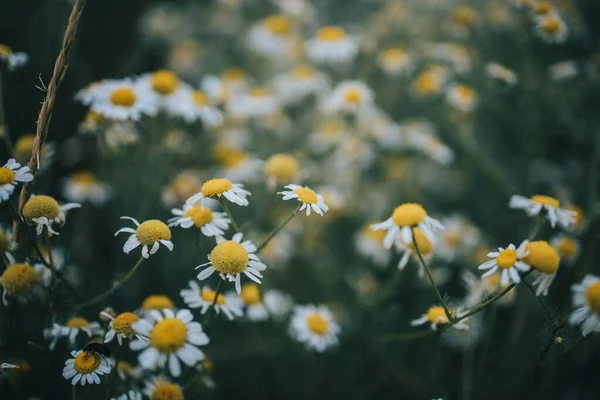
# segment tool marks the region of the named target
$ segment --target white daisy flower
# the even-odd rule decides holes
[[[454,42],[445,42],[441,43],[435,43],[427,47],[427,55],[434,60],[448,63],[457,74],[466,74],[470,72],[472,67],[472,62],[471,57],[467,48],[461,44]]]
[[[182,209],[173,208],[171,211],[174,216],[168,220],[168,226],[179,226],[186,229],[194,226],[201,230],[202,234],[208,237],[223,235],[225,231],[229,228],[230,221],[226,213],[213,211],[208,208],[201,205],[184,204]]]
[[[167,308],[161,312],[153,310],[148,313],[148,319],[142,319],[132,324],[134,331],[148,339],[146,340],[136,339],[130,342],[130,348],[135,351],[142,350],[138,358],[140,365],[145,369],[154,370],[158,367],[164,367],[168,360],[168,368],[171,375],[178,378],[181,374],[181,366],[180,361],[189,367],[195,366],[204,357],[203,352],[196,346],[203,346],[209,343],[209,338],[202,330],[201,324],[193,321],[193,317],[190,311],[183,309],[175,313]]]
[[[373,263],[379,267],[384,267],[388,265],[391,259],[391,253],[384,247],[383,242],[386,233],[382,230],[375,231],[370,228],[373,223],[369,223],[362,228],[355,237],[356,251],[364,257],[370,259]]]
[[[136,229],[126,227],[118,230],[115,234],[115,236],[122,232],[131,233],[123,248],[124,253],[129,254],[130,251],[142,245],[142,257],[147,258],[157,252],[161,244],[168,248],[171,252],[173,249],[173,243],[170,241],[171,237],[171,232],[169,228],[164,222],[157,220],[147,220],[140,224],[137,220],[131,217],[124,216],[120,218],[130,220],[136,225]]]
[[[468,270],[464,270],[461,276],[464,287],[465,286],[467,293],[463,303],[467,307],[473,307],[483,301],[490,296],[496,294],[505,289],[507,285],[500,285],[501,274],[497,273],[490,275],[483,279],[472,272]],[[514,302],[517,290],[512,290],[497,300],[494,304],[502,306],[510,305]]]
[[[567,25],[558,13],[553,12],[548,14],[538,16],[534,18],[535,27],[534,28],[534,32],[546,42],[550,44],[555,43],[562,43],[566,41],[568,34]]]
[[[3,290],[2,299],[4,305],[9,305],[8,296],[10,296],[18,299],[27,300],[33,295],[40,284],[41,278],[36,268],[24,263],[14,263],[14,257],[10,256],[9,255],[8,260],[10,264],[5,269],[0,277],[0,285]]]
[[[557,223],[564,228],[567,228],[576,221],[575,217],[577,213],[571,210],[560,208],[560,203],[558,199],[543,195],[535,195],[530,198],[518,195],[514,195],[510,197],[509,207],[515,209],[522,209],[526,211],[529,216],[538,216],[542,210],[546,210],[547,218],[553,228]]]
[[[283,318],[287,316],[291,311],[294,304],[293,299],[290,295],[274,289],[266,291],[263,296],[263,301],[264,305],[267,309],[270,314],[277,318]]]
[[[371,226],[371,230],[383,230],[387,231],[383,244],[386,249],[390,249],[400,237],[404,243],[409,243],[412,239],[412,227],[418,227],[431,242],[435,239],[434,232],[444,230],[442,225],[439,221],[428,216],[426,211],[420,204],[414,203],[404,203],[394,209],[392,216],[385,221]]]
[[[99,314],[110,320],[107,332],[104,339],[104,343],[111,342],[116,335],[118,344],[121,346],[124,338],[131,339],[135,336],[139,339],[143,339],[143,337],[136,333],[131,324],[140,320],[139,316],[131,312],[123,312],[115,317],[103,311]]]
[[[246,197],[252,194],[243,188],[244,184],[232,183],[228,178],[217,178],[206,181],[202,186],[200,191],[187,199],[185,204],[194,204],[201,202],[202,206],[205,198],[218,199],[222,197],[233,203],[243,206],[247,206],[249,203]]]
[[[322,94],[329,89],[329,85],[327,75],[314,69],[310,65],[302,64],[295,67],[289,71],[275,76],[273,80],[273,87],[275,92],[284,105],[294,105],[299,103],[309,96]]]
[[[270,57],[279,57],[284,56],[293,37],[293,28],[292,23],[289,18],[283,15],[271,15],[257,23],[249,30],[247,38],[248,48],[258,54]]]
[[[488,62],[485,66],[485,70],[488,77],[495,79],[499,79],[508,85],[516,85],[518,81],[518,77],[513,71],[498,63],[494,62]]]
[[[28,63],[28,55],[23,52],[13,52],[11,48],[3,44],[0,44],[0,61],[4,61],[7,65],[10,72],[16,68],[16,67],[20,67]]]
[[[480,264],[478,268],[480,270],[488,270],[482,276],[483,279],[495,273],[500,269],[501,273],[501,279],[500,283],[502,286],[507,285],[511,281],[515,284],[520,283],[521,279],[518,271],[525,272],[530,270],[530,266],[526,262],[522,261],[529,253],[527,249],[528,240],[524,240],[517,249],[514,244],[510,244],[507,248],[498,248],[498,252],[489,252],[487,256],[493,259]]]
[[[362,81],[345,81],[338,84],[328,96],[324,100],[322,107],[326,113],[340,113],[357,114],[361,112],[367,112],[373,108],[374,102],[374,94],[370,88]]]
[[[102,205],[107,201],[111,194],[111,190],[109,186],[102,182],[98,181],[97,177],[90,171],[79,171],[66,180],[63,191],[64,196],[69,200],[74,202],[81,203],[88,201],[96,205]]]
[[[279,192],[277,193],[283,195],[283,200],[297,199],[302,205],[299,210],[301,211],[306,209],[306,215],[309,216],[311,212],[311,209],[318,214],[322,216],[327,212],[329,208],[325,203],[322,195],[316,193],[310,188],[294,184],[290,184],[283,187],[290,190]]]
[[[54,323],[52,327],[44,330],[44,336],[48,339],[52,339],[49,346],[50,350],[54,350],[58,341],[63,337],[67,337],[72,345],[75,345],[75,340],[80,333],[83,332],[90,338],[94,336],[100,336],[105,333],[98,322],[91,322],[81,317],[73,317],[67,321],[64,325],[61,325]]]
[[[117,397],[112,397],[111,400],[142,400],[142,393],[132,390],[130,390],[126,393],[121,394]]]
[[[313,349],[319,352],[323,352],[329,348],[339,343],[338,336],[341,330],[339,326],[335,321],[333,315],[327,307],[323,305],[316,306],[314,305],[307,305],[305,306],[295,306],[290,322],[290,334],[297,340],[305,344],[307,349]]]
[[[549,66],[549,74],[552,79],[556,81],[565,80],[575,77],[578,73],[578,67],[576,62],[572,60],[568,60],[556,63]]]
[[[246,92],[233,93],[226,107],[228,112],[232,117],[237,118],[264,117],[274,113],[281,107],[278,99],[272,91],[264,87],[255,87]]]
[[[419,266],[419,277],[424,278],[425,271],[423,266],[418,258],[417,252],[413,242],[412,235],[409,241],[405,241],[402,236],[397,239],[395,243],[398,251],[403,253],[403,255],[399,262],[398,267],[401,271],[406,266],[411,256],[416,260]],[[434,245],[426,236],[420,228],[416,227],[413,228],[415,239],[418,245],[419,251],[428,264],[433,254]]]
[[[158,109],[158,96],[140,86],[129,79],[122,80],[113,80],[106,82],[94,92],[94,98],[91,104],[91,110],[108,118],[116,120],[139,120],[142,115],[147,115],[152,116],[156,114]]]
[[[574,310],[569,317],[570,324],[575,325],[581,325],[582,336],[586,336],[590,333],[595,332],[600,332],[600,278],[594,275],[587,274],[581,283],[572,285],[572,298]]]
[[[79,383],[83,386],[87,383],[90,384],[101,384],[100,376],[110,374],[111,368],[106,358],[98,353],[91,351],[86,351],[82,350],[76,351],[75,350],[70,353],[73,358],[68,359],[63,370],[63,377],[68,380],[71,380],[72,385]]]
[[[190,289],[182,289],[180,292],[181,297],[187,306],[191,309],[200,308],[200,313],[205,314],[211,307],[215,297],[215,291],[210,289],[210,287],[205,285],[201,288],[195,281],[189,281],[189,285]],[[215,303],[215,311],[218,313],[222,311],[227,317],[230,320],[243,315],[241,302],[238,296],[233,293],[227,292],[223,294],[219,293]]]
[[[560,257],[555,248],[545,241],[534,241],[528,243],[525,250],[529,253],[523,259],[523,261],[535,270],[535,279],[532,285],[537,286],[536,293],[537,296],[543,295],[547,295],[549,288],[555,277],[560,264]]]
[[[378,66],[388,75],[396,77],[397,76],[410,74],[414,66],[414,61],[412,56],[403,49],[399,48],[390,48],[379,53],[377,60]]]
[[[260,290],[258,285],[254,283],[247,283],[242,286],[240,297],[242,301],[246,308],[246,316],[252,321],[258,322],[259,321],[266,321],[269,317],[269,311],[261,301]]]
[[[147,381],[143,392],[149,399],[156,400],[183,400],[184,398],[183,389],[178,385],[169,381],[162,377],[157,377],[159,378],[154,378]]]
[[[172,71],[164,69],[160,69],[152,73],[146,73],[137,78],[135,84],[140,90],[143,95],[154,99],[160,109],[172,109],[167,105],[174,100],[177,101],[182,93],[188,93],[192,91],[192,87],[188,84],[180,80],[176,73]]]
[[[580,241],[573,237],[563,234],[559,234],[551,239],[550,243],[556,248],[561,259],[567,263],[567,265],[572,265],[577,259],[579,255],[581,250],[581,246]]]
[[[339,64],[346,64],[352,62],[358,53],[358,47],[354,40],[348,36],[346,32],[341,28],[337,26],[327,26],[318,30],[314,37],[306,42],[306,51],[310,59],[315,62],[321,64],[328,64],[332,65]]]
[[[212,100],[204,91],[189,89],[179,91],[168,99],[165,106],[169,114],[183,118],[188,123],[192,123],[198,120],[209,129],[222,125],[224,122],[224,117],[222,113],[217,107],[212,104]]]
[[[437,330],[439,326],[447,325],[449,321],[443,306],[433,306],[428,309],[427,313],[423,314],[420,318],[411,321],[411,326],[418,326],[423,325],[429,323],[432,330]],[[451,328],[459,330],[465,330],[469,329],[469,325],[466,324],[465,320],[462,320],[452,325]],[[460,317],[461,313],[460,310],[449,309],[450,315],[454,318]]]
[[[446,90],[446,100],[449,105],[458,110],[467,113],[472,112],[475,108],[477,104],[477,95],[475,91],[469,86],[462,84],[450,84]]]
[[[300,165],[297,159],[290,154],[282,153],[271,155],[264,163],[264,172],[269,188],[273,189],[280,184],[287,184],[291,182],[296,181],[300,178]]]
[[[66,212],[72,209],[80,208],[82,204],[74,203],[69,203],[61,205],[53,198],[49,196],[41,195],[36,196],[32,195],[30,199],[24,204],[22,211],[23,217],[28,224],[36,224],[36,235],[41,235],[45,226],[49,236],[58,235],[58,233],[52,229],[53,223],[57,223],[63,226],[66,220]]]
[[[0,167],[0,202],[7,201],[14,191],[19,182],[29,182],[33,180],[33,176],[29,171],[29,166],[21,166],[21,164],[17,163],[14,158],[10,158],[3,167]]]
[[[255,253],[257,249],[255,245],[249,240],[242,242],[243,234],[238,232],[234,234],[231,240],[227,240],[223,237],[217,236],[217,244],[213,249],[208,257],[209,262],[204,264],[199,265],[196,269],[206,267],[198,274],[197,279],[202,280],[206,279],[217,271],[222,279],[234,282],[237,293],[241,294],[241,274],[243,273],[249,278],[257,283],[261,283],[262,274],[260,272],[266,270],[266,265],[262,263]]]
[[[461,215],[455,214],[441,219],[441,223],[444,227],[444,231],[442,232],[438,241],[436,241],[436,256],[444,260],[449,262],[465,260],[472,256],[478,244],[481,234],[477,228],[467,219]]]

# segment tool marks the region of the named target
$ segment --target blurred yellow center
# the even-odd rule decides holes
[[[204,197],[216,197],[233,188],[233,184],[229,179],[223,178],[219,178],[213,179],[205,182],[202,186],[201,191]]]
[[[578,242],[574,239],[570,237],[563,237],[559,239],[557,245],[557,249],[560,255],[568,259],[573,259],[578,252],[579,247]]]
[[[299,79],[305,79],[313,77],[315,74],[315,72],[313,68],[307,65],[299,65],[294,68],[290,71],[290,75],[294,78]]]
[[[122,87],[114,90],[110,97],[110,102],[114,105],[124,107],[129,107],[133,106],[136,102],[136,95],[132,88],[126,87]]]
[[[345,32],[342,28],[335,26],[327,26],[320,29],[317,33],[317,38],[322,41],[338,41],[343,39],[347,36]]]
[[[459,96],[462,100],[470,101],[470,100],[474,99],[475,95],[475,93],[473,89],[468,86],[464,85],[458,85],[456,90]]]
[[[84,375],[89,374],[95,371],[99,368],[101,361],[101,356],[94,352],[83,351],[75,357],[74,365],[74,369],[79,373]]]
[[[406,52],[399,48],[394,48],[383,51],[381,55],[381,59],[384,64],[391,65],[395,65],[403,61],[406,57]]]
[[[295,158],[287,154],[275,154],[268,159],[265,164],[265,175],[276,178],[279,181],[290,181],[297,177],[299,170],[299,164]]]
[[[7,268],[2,275],[2,285],[6,292],[13,296],[20,297],[29,295],[40,282],[40,277],[36,270],[31,266],[24,264],[14,264],[7,267]]]
[[[362,93],[360,90],[356,89],[348,89],[345,94],[344,99],[346,103],[357,104],[361,102],[363,97]]]
[[[182,390],[179,386],[163,380],[158,380],[154,382],[154,389],[151,393],[150,400],[183,400],[184,396]]]
[[[449,322],[444,309],[442,306],[433,306],[428,310],[427,314],[427,318],[429,322],[440,324],[444,324]]]
[[[546,274],[554,274],[559,267],[560,261],[560,257],[554,247],[553,247],[545,241],[535,241],[527,244],[526,250],[530,253],[522,260],[537,270]]]
[[[255,88],[254,88],[249,91],[249,95],[252,97],[260,98],[264,98],[270,96],[271,92],[267,89],[263,87],[257,87]]]
[[[140,317],[135,314],[130,312],[126,312],[120,314],[113,320],[112,327],[115,332],[122,335],[134,335],[135,333],[131,325],[134,322],[139,321]]]
[[[200,206],[194,206],[185,212],[184,217],[188,217],[192,219],[196,227],[201,227],[209,223],[213,220],[213,214],[211,210],[207,208]]]
[[[462,240],[462,238],[459,231],[453,230],[454,231],[449,231],[444,234],[444,242],[448,245],[452,247],[457,247],[461,244]]]
[[[92,172],[88,171],[81,171],[77,173],[72,177],[73,184],[74,183],[77,185],[86,189],[90,189],[94,188],[97,184],[97,180],[95,176]]]
[[[467,6],[462,6],[456,8],[453,12],[452,16],[453,20],[456,24],[468,27],[475,21],[476,15],[474,11],[471,7]]]
[[[507,269],[513,267],[514,265],[517,260],[517,254],[516,250],[510,249],[505,249],[505,250],[501,252],[498,256],[496,260],[496,264],[501,268]]]
[[[328,328],[328,323],[326,319],[322,317],[319,313],[315,312],[308,316],[306,321],[309,328],[312,332],[319,335],[323,335],[327,332]]]
[[[260,304],[261,300],[260,299],[260,293],[258,285],[254,283],[248,283],[243,286],[241,290],[241,294],[240,295],[246,305]]]
[[[222,72],[221,76],[224,80],[232,82],[240,82],[245,80],[246,75],[244,71],[242,69],[238,68],[229,68]]]
[[[9,168],[5,167],[0,167],[0,186],[8,184],[12,184],[15,180],[15,175],[13,171]]]
[[[31,155],[34,141],[35,135],[31,134],[26,134],[19,138],[15,144],[14,153],[16,159],[20,162],[24,162],[28,161]]]
[[[0,44],[0,56],[7,56],[11,54],[12,54],[12,49],[9,47],[3,44]]]
[[[174,93],[177,89],[179,85],[179,80],[177,76],[174,72],[167,70],[159,70],[152,74],[150,81],[152,89],[156,92],[161,95],[168,95]]]
[[[597,281],[588,287],[585,293],[585,300],[587,304],[595,313],[600,314],[600,281]]]
[[[45,217],[49,220],[53,220],[59,216],[60,212],[60,207],[56,200],[50,196],[40,195],[27,200],[23,208],[23,215],[27,222],[31,222],[35,218]]]
[[[72,328],[77,328],[77,329],[89,326],[89,322],[85,319],[81,317],[74,317],[70,319],[65,323],[66,328],[67,327]]]
[[[553,207],[558,208],[560,204],[559,200],[556,199],[548,196],[542,195],[535,195],[530,198],[531,201],[544,205],[548,205]]]
[[[233,241],[225,241],[216,245],[215,247],[211,252],[211,263],[216,270],[221,273],[234,275],[240,273],[245,270],[249,260],[247,251],[245,249],[241,244]]]
[[[286,17],[282,15],[273,15],[266,18],[263,22],[263,26],[267,28],[272,34],[281,36],[288,35],[291,31],[291,24],[290,20]]]
[[[419,204],[415,203],[405,203],[395,208],[392,215],[392,219],[397,226],[401,227],[406,226],[410,227],[415,226],[424,221],[427,216],[425,209]]]
[[[184,322],[176,318],[166,318],[156,323],[150,334],[149,340],[151,345],[158,350],[165,353],[173,353],[180,349],[185,344],[187,337],[187,328]]]
[[[205,93],[201,91],[195,90],[192,95],[193,100],[196,105],[202,106],[206,106],[210,105],[210,102],[208,97]]]
[[[364,227],[362,231],[366,236],[373,239],[379,243],[383,243],[383,240],[386,234],[386,230],[373,230],[369,227],[376,222],[371,222]]]
[[[136,236],[142,245],[149,245],[153,244],[158,241],[163,240],[171,240],[171,232],[168,226],[164,222],[157,220],[148,220],[139,225],[136,230]]]
[[[215,291],[208,289],[202,289],[200,294],[202,298],[204,301],[212,303],[214,301],[215,295]],[[220,293],[217,297],[216,304],[220,305],[225,304],[225,297],[221,294]]]
[[[174,309],[174,305],[171,299],[164,295],[151,295],[144,300],[142,304],[142,309],[147,310],[145,311],[151,310]]]
[[[129,376],[133,373],[133,365],[128,362],[123,360],[119,360],[117,363],[117,370],[118,370]]]
[[[558,33],[561,29],[562,26],[560,20],[554,17],[547,17],[544,21],[542,25],[542,29],[545,33],[550,34],[554,34]]]
[[[318,202],[318,198],[315,192],[305,187],[301,187],[294,190],[294,192],[298,195],[298,199],[302,202],[308,204],[314,204]]]
[[[424,255],[430,254],[433,250],[433,245],[429,239],[425,236],[421,229],[417,227],[418,228],[413,228],[414,232],[414,236],[416,240],[420,252]],[[408,245],[412,250],[412,251],[416,253],[416,250],[412,241]]]
[[[553,11],[553,7],[549,2],[543,1],[538,3],[533,6],[533,11],[534,15],[544,15],[548,14]]]
[[[425,71],[418,76],[415,81],[415,89],[419,94],[424,95],[431,94],[439,91],[440,87],[440,80],[438,79],[438,75],[430,71]]]

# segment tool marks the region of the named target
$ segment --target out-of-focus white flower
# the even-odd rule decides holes
[[[578,73],[578,67],[576,62],[572,60],[568,60],[553,64],[549,66],[549,74],[552,79],[556,81],[562,80],[566,80],[575,77]]]
[[[321,94],[325,92],[329,89],[328,77],[323,73],[305,64],[301,64],[286,72],[275,76],[273,80],[273,88],[279,99],[286,105],[293,105],[300,102],[309,96]]]
[[[334,89],[324,100],[322,105],[324,113],[339,113],[341,112],[355,115],[360,112],[369,110],[373,105],[374,99],[374,95],[371,89],[362,81],[346,81],[338,84]]]
[[[90,104],[92,111],[102,115],[107,118],[118,120],[139,120],[143,114],[151,116],[155,115],[158,109],[158,96],[129,79],[107,81],[93,90],[93,99]]]
[[[477,95],[475,91],[469,86],[462,84],[450,84],[446,90],[446,100],[451,106],[460,111],[467,113],[472,112],[477,104]]]
[[[7,65],[10,72],[11,71],[18,67],[25,65],[28,61],[28,55],[23,52],[13,52],[11,48],[3,44],[0,44],[0,61],[4,61]]]
[[[414,66],[414,62],[413,57],[402,48],[390,48],[378,54],[377,62],[378,66],[388,75],[395,76],[407,75],[411,73]]]
[[[550,14],[541,15],[534,18],[535,27],[534,30],[536,34],[549,44],[565,42],[568,36],[568,32],[567,25],[558,13],[548,13]]]
[[[498,63],[494,62],[489,62],[485,65],[485,69],[487,76],[494,79],[498,79],[502,81],[508,85],[515,85],[518,81],[517,75],[513,71]]]
[[[104,183],[97,180],[96,176],[90,171],[79,171],[66,180],[64,187],[64,196],[70,201],[81,203],[88,201],[96,205],[102,205],[107,201],[111,193],[110,187]]]
[[[529,216],[538,216],[542,210],[546,210],[547,218],[553,228],[557,223],[564,228],[568,228],[570,224],[574,224],[576,212],[571,210],[560,208],[560,203],[558,199],[543,195],[535,195],[530,198],[528,198],[518,195],[514,195],[510,197],[509,207],[515,209],[522,209],[526,211]]]
[[[338,344],[338,336],[341,330],[338,324],[336,323],[332,314],[326,306],[306,305],[308,306],[295,306],[290,323],[290,334],[297,340],[305,344],[308,349],[313,349],[319,352],[323,352],[329,348]]]
[[[344,64],[352,62],[358,53],[358,48],[353,39],[349,37],[343,29],[337,26],[327,26],[318,30],[314,37],[306,42],[306,50],[309,57],[312,61],[322,64]]]
[[[572,285],[572,298],[574,310],[569,317],[569,322],[573,325],[581,325],[582,334],[585,336],[593,332],[600,332],[600,278],[594,275],[587,274],[581,283]]]
[[[261,55],[272,57],[280,57],[284,55],[289,44],[293,36],[293,25],[291,20],[287,17],[283,15],[271,15],[258,22],[252,27],[248,33],[247,39],[248,47],[253,51]]]
[[[67,321],[64,325],[61,325],[54,323],[52,327],[44,330],[44,337],[51,340],[49,347],[53,351],[59,339],[67,337],[72,345],[74,344],[77,337],[81,332],[85,333],[90,339],[94,336],[100,336],[105,333],[98,322],[92,322],[80,317],[73,317]]]

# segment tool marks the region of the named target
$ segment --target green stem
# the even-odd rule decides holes
[[[545,218],[541,213],[540,215],[538,215],[534,224],[530,232],[528,239],[528,241],[533,241],[539,233],[544,224]]]
[[[72,387],[72,400],[76,400],[76,386],[78,386],[73,384]]]
[[[204,329],[207,329],[210,324],[210,323],[216,314],[216,305],[219,293],[220,293],[222,287],[223,279],[220,279],[215,290],[215,294],[212,302],[211,307],[207,312],[204,325],[205,325]]]
[[[138,261],[124,277],[116,282],[108,289],[102,293],[75,306],[75,309],[78,310],[82,309],[98,302],[102,300],[107,297],[113,293],[133,276],[141,264],[145,257],[141,256]]]
[[[298,212],[301,206],[302,205],[298,205],[298,206],[289,217],[272,232],[258,247],[256,251],[256,253],[258,253],[265,248],[272,239],[291,221]]]
[[[230,220],[233,227],[236,232],[241,232],[240,228],[239,227],[235,221],[230,211],[226,202],[222,196],[220,199],[219,197],[219,201],[222,207]]]
[[[548,317],[551,321],[554,319],[552,310],[550,308],[543,300],[540,296],[537,296],[536,292],[532,285],[525,279],[523,279],[523,282],[527,288],[531,291],[534,296],[538,301],[546,313]]]
[[[386,342],[406,341],[410,340],[423,338],[432,335],[437,332],[432,329],[422,331],[405,333],[401,334],[392,334],[381,336],[380,339]]]
[[[440,293],[436,285],[432,274],[428,266],[424,260],[420,251],[416,237],[415,233],[414,228],[411,228],[412,234],[412,239],[413,245],[420,261],[422,265],[425,269],[431,283],[433,287],[438,300],[442,306],[448,319],[452,324],[453,318],[448,308],[446,303]]]

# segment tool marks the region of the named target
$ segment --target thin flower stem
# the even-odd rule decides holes
[[[539,233],[544,224],[545,218],[542,214],[538,215],[534,224],[531,230],[527,240],[529,241],[533,241]]]
[[[215,290],[215,294],[211,305],[211,308],[208,310],[204,319],[204,325],[205,325],[204,329],[207,329],[216,314],[216,305],[219,294],[222,287],[223,280],[221,279],[220,279]]]
[[[78,310],[82,309],[98,302],[102,300],[107,297],[113,293],[133,276],[141,264],[145,257],[141,256],[138,261],[124,277],[116,282],[108,289],[102,293],[94,297],[75,306],[75,309]]]
[[[552,310],[550,308],[543,300],[540,296],[537,295],[535,290],[531,284],[525,279],[523,279],[523,282],[527,288],[531,291],[535,298],[537,299],[541,306],[543,308],[547,315],[551,320],[554,319]]]
[[[438,299],[442,306],[448,319],[452,324],[453,318],[448,308],[446,303],[440,293],[436,285],[432,274],[428,266],[424,260],[421,253],[417,242],[415,233],[414,228],[411,228],[412,234],[412,239],[413,245],[420,261],[423,267],[424,267]]]
[[[225,200],[224,200],[222,196],[219,200],[220,203],[230,220],[232,225],[237,233],[242,231],[240,229],[233,217]]]
[[[271,240],[291,221],[298,212],[301,206],[302,205],[298,205],[298,206],[289,217],[268,236],[258,247],[256,251],[257,254],[266,247]]]
[[[76,386],[78,385],[72,384],[72,400],[76,400]]]
[[[427,330],[398,334],[394,334],[384,335],[380,337],[381,340],[387,342],[407,341],[409,340],[418,339],[430,336],[436,333],[432,328]]]

